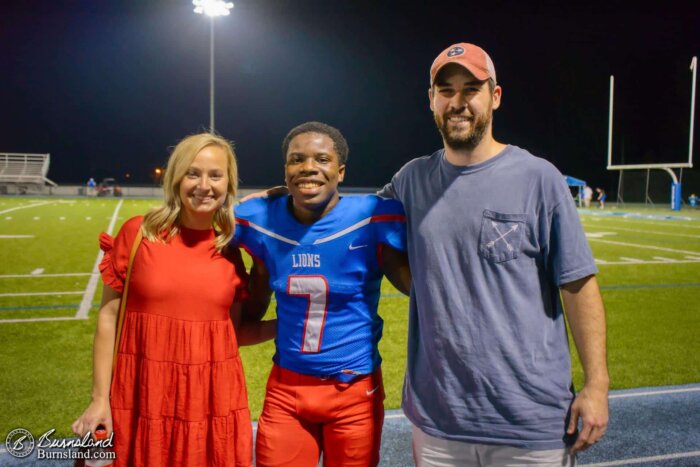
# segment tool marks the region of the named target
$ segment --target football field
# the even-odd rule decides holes
[[[0,401],[0,434],[3,438],[12,429],[19,426],[40,434],[54,427],[60,436],[70,436],[70,425],[88,404],[91,385],[91,347],[102,284],[96,269],[100,257],[97,238],[102,230],[114,234],[128,217],[143,213],[157,202],[153,200],[22,198],[0,197]],[[599,268],[599,278],[607,310],[609,362],[612,388],[621,389],[700,383],[700,212],[686,209],[676,214],[664,209],[646,210],[627,208],[581,211],[581,218]],[[385,282],[379,310],[386,323],[381,345],[388,409],[399,407],[405,356],[408,300]],[[256,419],[261,409],[266,378],[273,351],[272,343],[242,349],[252,413]],[[578,388],[583,381],[580,366],[574,357],[574,378]]]

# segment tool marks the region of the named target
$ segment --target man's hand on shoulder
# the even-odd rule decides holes
[[[247,195],[240,200],[241,203],[252,199],[270,197],[285,195],[289,193],[289,192],[286,186],[276,186],[268,189],[252,193]]]

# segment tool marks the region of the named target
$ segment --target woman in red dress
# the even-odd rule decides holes
[[[243,370],[237,344],[252,344],[274,337],[274,322],[253,323],[241,328],[241,302],[248,297],[248,281],[238,248],[226,248],[234,233],[233,205],[237,186],[237,166],[230,143],[219,137],[207,133],[187,137],[178,144],[170,157],[164,178],[164,204],[143,216],[128,220],[114,239],[103,233],[100,242],[104,257],[100,266],[104,287],[94,344],[92,402],[72,426],[74,432],[81,436],[102,424],[110,434],[114,430],[115,466],[248,466],[252,464],[252,430]],[[144,236],[133,261],[124,322],[113,377],[112,364],[117,317],[132,245],[140,228]]]

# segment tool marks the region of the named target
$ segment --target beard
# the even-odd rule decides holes
[[[434,119],[439,131],[442,136],[446,146],[453,150],[463,150],[470,151],[474,150],[483,139],[487,132],[492,122],[492,107],[490,104],[488,110],[482,114],[474,116],[470,118],[470,126],[468,130],[457,130],[449,128],[449,118],[452,114],[449,114],[444,117],[434,114]]]

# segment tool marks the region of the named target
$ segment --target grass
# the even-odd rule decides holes
[[[700,342],[697,338],[700,321],[700,212],[685,209],[680,214],[694,220],[670,220],[602,215],[597,209],[584,212],[581,217],[596,259],[601,260],[599,277],[608,313],[608,352],[612,387],[616,389],[700,382]],[[49,276],[49,274],[89,273],[94,265],[98,249],[97,235],[108,227],[118,201],[114,199],[80,199],[0,198],[0,236],[30,235],[34,238],[4,238],[0,237],[0,319],[74,317],[90,276]],[[0,436],[19,426],[38,434],[55,427],[58,435],[70,436],[70,425],[88,404],[91,384],[91,352],[97,307],[102,290],[98,286],[88,320],[0,323]],[[408,310],[408,300],[385,282],[379,310],[385,322],[384,337],[380,345],[384,361],[383,370],[387,396],[386,408],[399,408],[405,361]],[[272,343],[241,349],[247,380],[251,411],[256,419],[261,410],[265,384],[274,350]],[[118,214],[115,230],[129,217],[145,212],[154,200],[124,200]],[[81,292],[73,295],[1,296],[10,293],[67,292]],[[579,388],[584,378],[574,351],[574,381]],[[674,213],[664,209],[638,211],[643,215],[667,216]],[[607,209],[603,214],[640,210],[635,205],[621,209]],[[30,277],[1,277],[9,275],[28,275],[41,268],[43,273]]]

